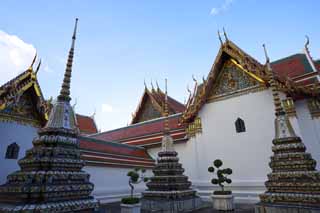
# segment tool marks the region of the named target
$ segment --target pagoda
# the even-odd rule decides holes
[[[146,212],[153,212],[157,211],[164,212],[182,212],[191,211],[200,208],[201,204],[200,198],[196,195],[196,191],[191,188],[192,183],[189,181],[187,176],[183,175],[184,171],[181,163],[179,163],[178,153],[174,149],[173,140],[169,133],[168,108],[167,81],[166,79],[165,101],[164,108],[164,115],[166,118],[164,124],[164,135],[162,139],[162,146],[161,150],[158,154],[157,163],[153,170],[154,176],[150,178],[150,182],[147,183],[147,190],[142,193],[142,210]]]
[[[271,158],[270,166],[273,171],[268,175],[268,179],[265,183],[267,190],[265,193],[260,195],[260,202],[256,207],[255,212],[258,213],[301,213],[299,212],[308,213],[320,212],[320,172],[316,170],[316,161],[312,158],[311,154],[306,152],[306,148],[301,138],[296,135],[286,114],[281,105],[280,98],[276,88],[276,83],[270,64],[266,50],[264,45],[265,54],[267,60],[266,67],[269,78],[269,83],[272,91],[275,107],[275,132],[275,138],[273,141],[273,145],[272,150],[274,154]]]
[[[47,124],[43,128],[38,131],[38,135],[33,141],[33,147],[27,151],[25,157],[19,160],[20,170],[8,175],[6,183],[0,187],[0,212],[23,212],[27,213],[36,212],[94,212],[98,207],[98,202],[89,194],[93,191],[94,185],[89,180],[89,174],[81,170],[85,162],[80,159],[79,143],[77,138],[79,131],[75,124],[75,118],[73,110],[70,104],[70,85],[76,33],[78,19],[76,19],[71,48],[70,49],[62,86],[60,93],[52,108]]]

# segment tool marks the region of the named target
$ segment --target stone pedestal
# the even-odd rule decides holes
[[[142,210],[145,212],[154,212],[169,213],[186,212],[190,212],[201,208],[202,206],[202,202],[200,198],[195,196],[195,197],[186,198],[170,200],[171,199],[142,199]]]
[[[125,204],[121,203],[121,213],[140,213],[141,211],[141,203],[133,204]]]
[[[255,213],[320,213],[320,208],[314,207],[316,208],[310,207],[305,207],[290,205],[274,205],[260,203],[255,206]]]
[[[227,211],[234,210],[234,197],[231,193],[230,195],[211,195],[212,202],[213,206],[214,209],[219,210]]]

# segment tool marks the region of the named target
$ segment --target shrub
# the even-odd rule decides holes
[[[129,178],[129,179],[128,183],[131,189],[130,192],[130,197],[124,198],[121,201],[122,203],[127,204],[132,204],[139,203],[139,198],[133,197],[134,189],[134,185],[142,182],[146,182],[150,179],[146,177],[145,178],[145,174],[146,170],[143,168],[136,168],[133,170],[128,172],[127,175]]]
[[[136,204],[140,202],[140,199],[136,197],[124,197],[126,198],[122,198],[121,202],[124,204],[130,204],[128,205],[135,204]]]
[[[211,166],[208,168],[208,172],[213,173],[214,173],[217,168],[216,174],[217,176],[217,178],[213,178],[211,181],[211,183],[215,185],[219,185],[221,187],[221,191],[215,191],[214,194],[218,194],[222,195],[231,194],[231,191],[224,191],[224,183],[231,184],[232,182],[232,180],[227,176],[232,174],[232,169],[228,168],[222,169],[219,168],[223,165],[223,163],[220,159],[216,159],[213,163],[213,166]]]

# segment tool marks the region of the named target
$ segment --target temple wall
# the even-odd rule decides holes
[[[0,184],[5,183],[7,175],[19,169],[18,160],[25,156],[26,150],[32,148],[32,142],[33,138],[37,135],[37,128],[31,126],[25,125],[21,125],[17,123],[11,122],[0,122],[0,160],[1,164],[0,169]],[[19,152],[18,159],[5,159],[6,154],[7,146],[15,142],[18,144],[20,148]]]
[[[95,186],[92,195],[102,203],[107,203],[120,201],[122,197],[130,196],[130,188],[128,184],[129,178],[127,175],[128,171],[132,171],[132,168],[127,168],[107,167],[85,166],[84,170],[90,174],[90,180]],[[136,196],[140,196],[140,193],[146,189],[145,183],[141,183],[137,185],[136,184],[134,192]],[[148,170],[147,169],[146,176],[150,176],[152,171]]]
[[[297,111],[297,117],[301,131],[301,134],[304,142],[307,148],[307,152],[311,153],[313,158],[317,161],[317,168],[319,171],[320,167],[320,118],[316,118],[312,119],[306,100],[295,101],[296,113]]]
[[[218,158],[223,160],[225,166],[234,169],[231,178],[233,182],[231,186],[237,202],[254,202],[258,201],[257,195],[265,190],[264,183],[270,170],[268,164],[272,153],[271,148],[274,135],[274,106],[272,100],[272,96],[270,90],[266,90],[258,92],[252,93],[215,102],[205,104],[202,108],[198,115],[201,119],[202,125],[202,133],[192,138],[186,144],[176,144],[176,149],[179,153],[179,157],[195,188],[197,188],[200,195],[206,198],[211,194],[214,188],[210,181],[213,175],[207,172],[207,168],[212,165],[213,161]],[[235,122],[238,117],[244,120],[246,128],[246,132],[236,133]],[[153,156],[159,149],[154,149],[147,150]]]

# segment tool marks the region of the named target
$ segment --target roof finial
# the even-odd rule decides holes
[[[224,27],[223,26],[223,30],[224,36],[227,42],[229,41],[227,34]]]
[[[152,92],[154,92],[154,88],[152,78],[151,81]]]
[[[147,87],[145,79],[144,80],[144,85],[146,91],[147,89]]]
[[[94,112],[93,113],[90,117],[93,119],[95,118],[96,112],[96,108],[94,108]]]
[[[206,81],[205,76],[203,76],[202,79],[203,83],[207,82]]]
[[[192,77],[193,81],[197,84],[197,81],[195,77],[194,76],[193,74]]]
[[[309,39],[308,35],[305,35],[306,38],[305,49],[308,50],[309,40]]]
[[[160,90],[160,88],[156,79],[156,85],[158,93]]]
[[[223,43],[220,33],[219,29],[218,31],[217,34],[218,32],[218,37],[222,47]]]
[[[35,74],[36,76],[40,68],[41,64],[41,58],[36,69]]]
[[[71,47],[69,51],[69,53],[65,71],[63,83],[61,89],[60,94],[58,97],[59,100],[65,100],[69,102],[71,100],[70,95],[70,83],[71,79],[72,67],[74,51],[75,42],[76,38],[76,34],[77,28],[78,18],[76,18],[75,23],[74,30],[72,38],[72,42]]]
[[[270,60],[268,56],[265,44],[263,44],[264,52],[266,60],[266,64],[269,64]]]
[[[36,52],[31,64],[30,65],[28,69],[31,70],[33,69],[33,66],[36,60],[37,56],[37,52]]]

